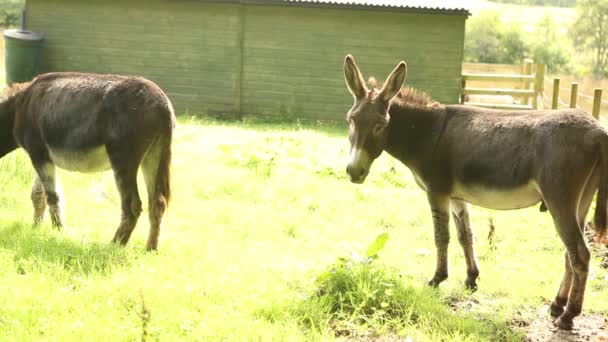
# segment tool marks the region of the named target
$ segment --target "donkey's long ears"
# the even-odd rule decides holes
[[[346,83],[349,90],[354,97],[358,99],[365,97],[368,91],[362,76],[356,64],[352,55],[348,54],[345,58],[344,65],[344,74]]]
[[[383,87],[380,93],[380,97],[385,101],[390,101],[394,96],[398,94],[405,81],[407,74],[407,66],[405,62],[401,61],[390,74],[385,82]]]

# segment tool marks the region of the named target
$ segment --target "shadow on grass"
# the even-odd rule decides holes
[[[0,228],[0,250],[7,249],[13,256],[16,271],[21,274],[33,272],[49,273],[54,276],[75,276],[95,274],[108,274],[119,268],[127,266],[137,259],[137,253],[128,249],[108,242],[102,243],[97,243],[85,241],[75,241],[64,235],[59,231],[55,231],[43,226],[36,227],[20,222],[11,222]]]

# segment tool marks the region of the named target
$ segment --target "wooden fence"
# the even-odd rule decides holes
[[[544,104],[544,81],[546,69],[546,64],[534,64],[529,59],[520,65],[498,64],[463,63],[463,68],[461,94],[461,103],[483,107],[499,109],[542,109]],[[499,87],[494,86],[499,83]]]
[[[545,89],[551,90],[552,96],[545,96],[545,106],[556,109],[561,108],[567,108],[574,106],[589,113],[604,113],[608,111],[608,101],[601,98],[602,89],[608,89],[608,80],[597,80],[590,77],[578,77],[567,75],[556,75],[556,77],[550,77],[545,80]],[[576,95],[573,95],[573,87]],[[572,102],[573,97],[575,101]]]
[[[565,103],[561,98],[560,94],[569,88],[559,86],[561,82],[560,78],[553,78],[551,108],[556,109],[567,107],[568,108],[578,108],[590,112],[595,118],[599,120],[603,108],[608,108],[608,101],[602,101],[603,88],[594,88],[594,95],[592,96],[579,92],[579,82],[572,82],[569,91],[569,103]],[[579,97],[591,104],[589,105],[585,105],[583,106],[579,105]]]

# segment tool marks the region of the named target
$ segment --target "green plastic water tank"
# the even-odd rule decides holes
[[[14,29],[4,30],[3,34],[5,43],[5,63],[6,81],[9,85],[14,83],[30,81],[38,74],[38,68],[41,57],[42,43],[44,36],[43,34],[25,30]]]

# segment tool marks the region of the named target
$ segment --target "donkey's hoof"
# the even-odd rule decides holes
[[[573,323],[572,319],[564,318],[563,315],[559,317],[553,322],[555,326],[563,330],[572,330],[573,328]]]
[[[474,292],[477,291],[478,287],[475,280],[473,280],[467,279],[465,282],[465,288],[470,291]]]
[[[550,315],[555,318],[558,317],[564,313],[564,309],[563,306],[559,305],[554,302],[552,302],[550,306]]]
[[[440,275],[440,276],[435,275],[428,283],[428,286],[434,287],[438,287],[440,283],[447,279],[447,276]]]
[[[157,251],[158,249],[157,244],[153,244],[149,242],[148,242],[146,246],[146,251],[151,252]]]
[[[120,234],[116,234],[112,240],[112,242],[120,245],[123,246],[127,244],[129,240],[129,238],[125,236]]]

